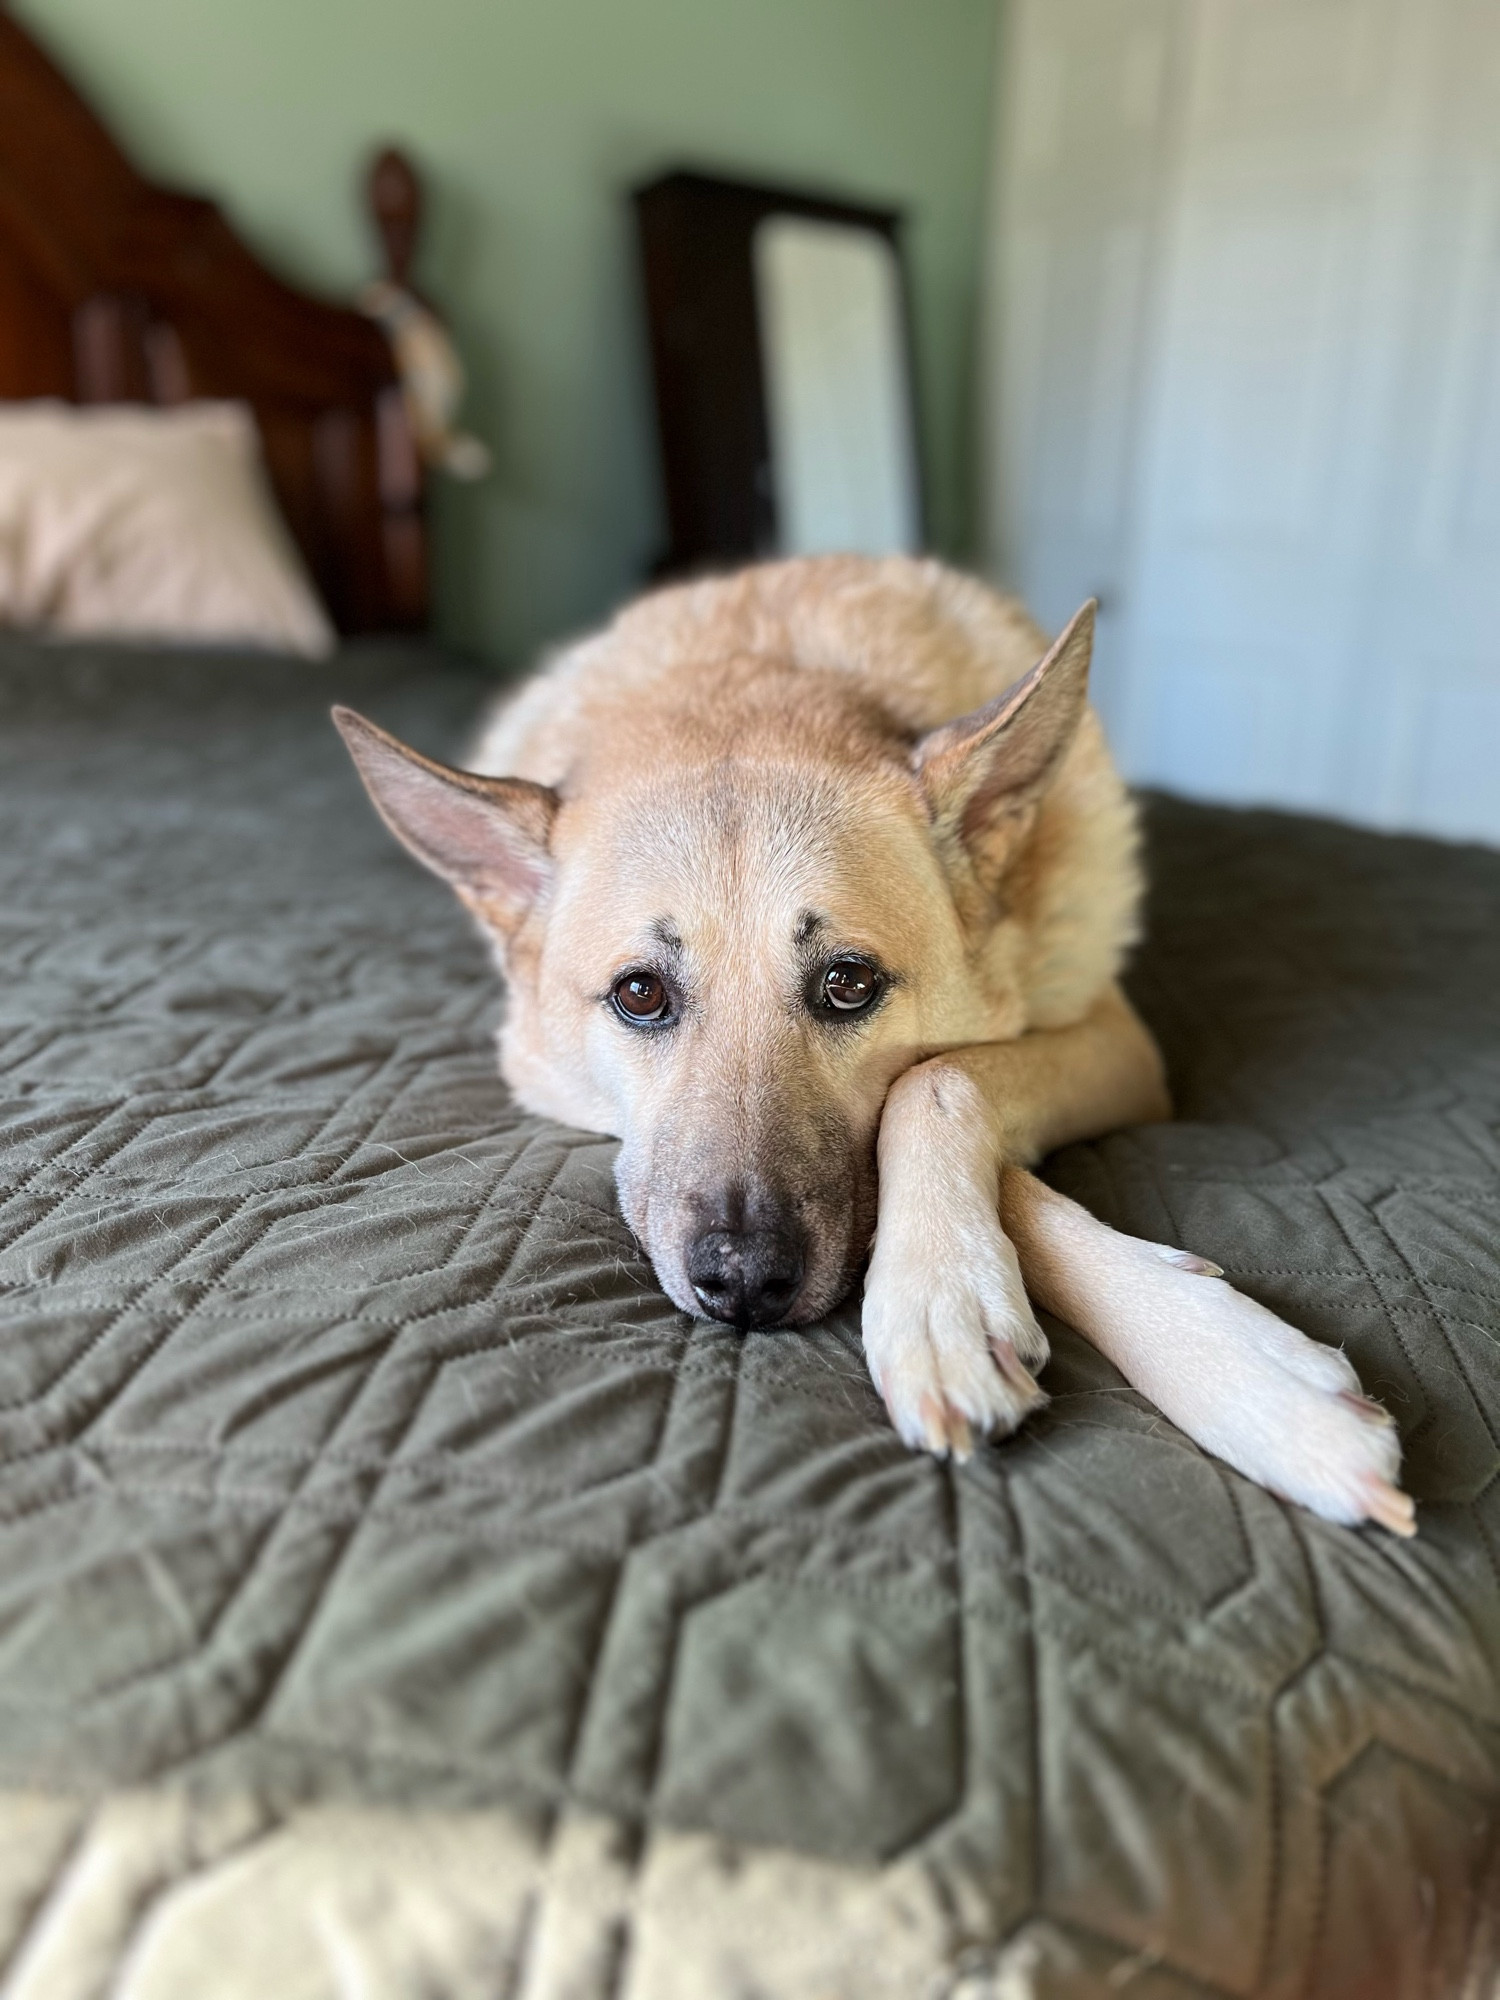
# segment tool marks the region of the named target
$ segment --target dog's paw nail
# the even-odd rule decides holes
[[[1193,1253],[1164,1245],[1155,1245],[1157,1255],[1165,1262],[1192,1275],[1221,1279],[1225,1276],[1223,1269],[1214,1263]]]
[[[966,1463],[973,1455],[973,1434],[968,1420],[961,1414],[950,1409],[948,1413],[947,1430],[951,1455],[956,1463]]]
[[[1046,1399],[1009,1339],[1000,1338],[990,1341],[990,1351],[999,1373],[1027,1411]]]
[[[948,1414],[941,1401],[936,1395],[930,1393],[923,1396],[918,1406],[917,1432],[916,1445],[938,1457],[947,1457],[950,1445]]]
[[[1370,1475],[1363,1483],[1361,1493],[1367,1518],[1403,1539],[1414,1538],[1417,1532],[1414,1502],[1411,1497],[1377,1475]]]
[[[1388,1411],[1379,1403],[1357,1392],[1342,1390],[1337,1392],[1339,1400],[1367,1422],[1383,1428],[1393,1427],[1394,1420]]]

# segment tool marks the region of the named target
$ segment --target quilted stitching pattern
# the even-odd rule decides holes
[[[954,1978],[979,1980],[1003,1941],[1045,1936],[1037,1991],[1160,1995],[1448,1994],[1475,1960],[1500,1778],[1500,1036],[1500,857],[1271,817],[1154,806],[1155,917],[1135,987],[1169,1054],[1183,1121],[1059,1156],[1055,1179],[1121,1228],[1190,1244],[1315,1337],[1343,1343],[1400,1419],[1422,1530],[1414,1545],[1333,1529],[1283,1507],[1194,1450],[1060,1327],[1045,1418],[959,1473],[908,1456],[891,1436],[863,1369],[852,1308],[810,1333],[750,1335],[689,1323],[663,1302],[613,1206],[610,1145],[520,1115],[493,1076],[493,983],[457,912],[376,827],[323,719],[333,683],[305,667],[38,653],[12,642],[0,676],[0,1316],[0,1781],[69,1788],[187,1779],[287,1802],[309,1796],[591,1811],[852,1861],[918,1859],[973,1945]],[[378,655],[342,669],[337,690],[429,749],[450,747],[478,692],[463,676]]]

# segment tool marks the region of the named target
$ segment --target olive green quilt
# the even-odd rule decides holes
[[[1181,1121],[1060,1154],[1048,1174],[1117,1227],[1189,1245],[1314,1338],[1344,1345],[1399,1420],[1421,1529],[1414,1543],[1328,1526],[1278,1502],[1193,1448],[1067,1329],[1055,1326],[1046,1415],[958,1470],[906,1453],[863,1370],[854,1306],[811,1331],[740,1333],[687,1320],[663,1299],[613,1203],[610,1143],[518,1112],[494,1074],[495,981],[457,906],[377,826],[325,716],[338,696],[437,754],[455,751],[484,686],[431,653],[367,650],[329,666],[0,644],[0,1964],[12,2000],[466,2000],[1200,2000],[1492,2000],[1500,1957],[1500,855],[1161,800],[1149,807],[1153,913],[1131,982],[1168,1055]]]

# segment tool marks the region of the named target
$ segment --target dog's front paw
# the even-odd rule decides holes
[[[1201,1444],[1271,1491],[1329,1520],[1352,1526],[1368,1519],[1405,1538],[1415,1533],[1414,1503],[1398,1486],[1401,1452],[1397,1429],[1384,1407],[1365,1396],[1354,1368],[1341,1351],[1313,1341],[1219,1278],[1218,1267],[1182,1251],[1122,1238],[1136,1256],[1146,1287],[1120,1287],[1146,1314],[1161,1380],[1150,1392],[1160,1408]]]
[[[1341,1352],[1311,1341],[1226,1285],[1214,1286],[1226,1381],[1233,1381],[1235,1396],[1220,1421],[1231,1448],[1221,1452],[1269,1489],[1330,1520],[1352,1526],[1368,1519],[1405,1538],[1415,1534],[1414,1502],[1398,1487],[1401,1451],[1397,1429],[1387,1410],[1364,1395],[1357,1373]]]
[[[970,1456],[975,1434],[1009,1434],[1048,1399],[1031,1374],[1048,1360],[1047,1342],[1031,1311],[1013,1248],[993,1216],[977,1209],[964,1221],[914,1218],[906,1228],[883,1215],[866,1280],[862,1319],[863,1342],[871,1374],[900,1436],[910,1447],[961,1460]]]

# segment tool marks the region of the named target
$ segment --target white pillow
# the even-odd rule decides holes
[[[334,647],[335,635],[276,507],[263,465],[254,417],[243,404],[196,402],[166,409],[125,406],[78,407],[57,401],[0,403],[0,622],[61,634],[265,646],[321,658]]]

